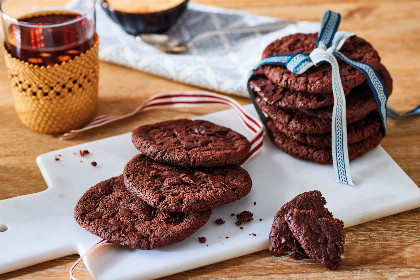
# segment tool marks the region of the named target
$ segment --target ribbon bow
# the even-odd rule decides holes
[[[337,32],[341,18],[340,14],[327,10],[324,14],[321,23],[321,30],[318,37],[317,48],[310,53],[299,53],[273,56],[264,58],[260,62],[250,73],[248,79],[248,90],[252,101],[263,123],[266,124],[266,117],[255,102],[255,94],[250,86],[250,79],[253,74],[260,66],[267,65],[280,65],[285,67],[293,73],[298,75],[303,73],[313,66],[317,66],[324,62],[330,63],[332,70],[332,85],[334,100],[332,119],[332,154],[335,176],[337,182],[349,185],[353,185],[350,172],[347,139],[346,110],[346,101],[341,81],[338,63],[336,57],[340,57],[344,61],[362,72],[366,77],[376,101],[378,104],[383,126],[384,134],[386,131],[387,109],[386,105],[388,97],[382,80],[374,68],[367,64],[352,60],[343,55],[339,50],[348,38],[355,35],[352,33],[343,31]]]

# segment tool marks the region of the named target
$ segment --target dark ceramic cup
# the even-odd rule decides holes
[[[135,35],[146,33],[162,33],[166,31],[175,24],[180,17],[185,11],[187,7],[189,0],[184,1],[178,5],[169,9],[164,10],[156,12],[146,13],[131,13],[119,11],[115,9],[106,2],[106,0],[99,0],[102,7],[111,19],[122,27],[128,34]]]

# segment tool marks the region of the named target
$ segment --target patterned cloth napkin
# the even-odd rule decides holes
[[[97,10],[97,32],[100,38],[99,55],[101,60],[110,62],[129,67],[170,79],[184,83],[215,91],[244,96],[248,96],[246,85],[248,74],[252,68],[260,60],[262,52],[266,45],[278,38],[297,32],[307,33],[318,32],[320,26],[319,23],[305,22],[297,22],[277,31],[263,34],[259,33],[230,34],[218,35],[194,41],[187,53],[179,54],[166,54],[142,42],[137,41],[134,37],[124,32],[122,28],[108,17],[99,4]],[[182,39],[186,39],[203,32],[229,28],[250,26],[277,21],[276,19],[238,11],[224,9],[190,2],[186,11],[176,25],[166,33]]]

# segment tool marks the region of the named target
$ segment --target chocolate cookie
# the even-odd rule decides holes
[[[333,94],[329,93],[321,94],[315,94],[287,89],[274,84],[262,72],[262,67],[255,72],[250,81],[250,85],[254,92],[261,97],[268,103],[284,109],[294,110],[299,109],[315,109],[333,105],[334,101]],[[346,96],[352,91],[348,91],[344,93]]]
[[[262,73],[262,69],[258,69],[251,79],[250,84],[256,94],[260,96],[268,103],[284,109],[294,110],[299,109],[310,115],[317,116],[317,112],[320,111],[319,118],[326,114],[331,118],[332,108],[334,101],[333,94],[329,93],[319,94],[313,94],[305,92],[296,91],[281,87],[273,83]],[[344,95],[357,95],[357,98],[353,97],[353,106],[347,110],[357,109],[366,102],[369,102],[369,107],[375,106],[376,103],[367,82],[354,88],[350,91],[346,91]],[[382,64],[378,72],[378,73],[384,82],[386,91],[389,96],[392,92],[393,82],[389,72]],[[328,107],[322,110],[312,110],[314,109],[323,108]],[[361,95],[362,100],[359,100]]]
[[[346,103],[347,119],[352,120],[360,118],[360,116],[365,116],[371,111],[379,107],[378,106],[372,92],[367,82],[359,86],[352,91],[351,94],[346,97]],[[301,109],[301,111],[308,115],[326,119],[332,119],[333,106],[329,106],[318,109]],[[393,87],[393,81],[389,73],[385,67],[381,66],[380,70],[378,72],[380,76],[384,82],[385,89],[389,97],[392,93]]]
[[[306,256],[298,241],[294,237],[287,224],[284,216],[294,209],[303,210],[313,210],[317,217],[333,218],[332,214],[325,207],[326,201],[319,190],[312,191],[303,193],[297,196],[287,203],[283,205],[275,215],[271,230],[269,236],[269,250],[276,255],[280,255],[285,252],[295,251],[295,253],[291,256],[296,259],[302,258]]]
[[[313,134],[321,134],[331,132],[331,119],[325,119],[309,116],[298,110],[284,110],[268,103],[264,101],[261,97],[257,96],[255,100],[259,107],[274,121],[284,126],[287,126],[290,131],[294,133]],[[348,119],[347,124],[351,123]]]
[[[155,162],[144,155],[137,155],[124,167],[124,181],[127,189],[138,196],[152,206],[165,211],[176,212],[199,212],[208,210],[224,204],[232,202],[241,198],[249,193],[251,189],[252,183],[251,179],[247,171],[238,166],[226,166],[222,167],[201,169],[197,168],[186,168],[167,165]]]
[[[132,140],[137,149],[155,161],[178,166],[189,167],[212,167],[228,165],[239,165],[245,158],[250,150],[251,144],[244,136],[228,128],[203,120],[180,119],[167,121],[141,126],[134,130],[132,134]]]
[[[319,94],[332,93],[332,80],[331,65],[324,63],[317,67],[313,67],[300,75],[294,74],[284,67],[267,65],[263,67],[265,75],[274,83],[284,88],[310,93]],[[300,52],[309,53],[313,51],[317,46],[318,33],[308,34],[297,33],[279,39],[269,44],[263,52],[262,58],[270,56],[282,54],[291,54]],[[339,51],[352,60],[370,64],[375,70],[379,69],[381,60],[376,50],[370,44],[360,37],[354,36],[349,38]],[[363,73],[343,61],[339,58],[337,58],[339,64],[340,74],[344,90],[347,91],[363,83],[366,79]]]
[[[332,164],[332,153],[331,148],[324,148],[320,149],[300,143],[289,138],[278,130],[275,126],[272,120],[268,120],[266,125],[268,134],[274,144],[285,152],[297,158],[324,164]],[[383,133],[380,129],[377,133],[359,142],[348,145],[348,150],[349,160],[355,159],[361,156],[377,146],[378,146],[383,137]]]
[[[116,243],[130,248],[146,250],[158,248],[182,241],[195,232],[207,222],[211,215],[211,211],[196,213],[172,213],[161,211],[146,204],[139,198],[131,193],[125,188],[122,175],[101,182],[88,190],[80,199],[75,208],[74,214],[76,220],[83,228],[96,235],[111,242]]]
[[[331,126],[332,110],[328,113],[321,113],[329,110],[320,110],[319,113],[314,111],[314,115],[317,113],[323,117],[319,117],[308,115],[306,110],[284,110],[267,103],[261,97],[257,96],[255,100],[259,107],[272,119],[277,123],[284,126],[287,126],[290,131],[294,133],[313,134],[321,134],[331,132]],[[356,98],[355,102],[349,101],[347,105],[348,108],[346,116],[347,125],[359,121],[367,116],[371,112],[378,108],[377,103],[373,100],[370,105],[362,106],[357,110],[352,111],[351,109],[355,103],[358,103]],[[330,114],[328,119],[328,114]]]
[[[288,227],[304,250],[307,255],[316,261],[322,264],[328,268],[334,270],[338,265],[341,260],[341,255],[344,250],[344,244],[345,236],[343,231],[344,225],[342,221],[334,218],[319,218],[314,211],[308,210],[302,210],[294,209],[288,213],[285,217]]]
[[[373,111],[367,116],[358,122],[352,123],[347,126],[347,138],[348,144],[353,144],[361,141],[373,135],[378,133],[381,128],[382,124],[381,120],[376,111]],[[295,133],[289,130],[288,126],[270,120],[276,128],[279,131],[289,138],[300,143],[317,148],[324,148],[331,147],[331,132],[326,133],[322,134],[309,134]]]

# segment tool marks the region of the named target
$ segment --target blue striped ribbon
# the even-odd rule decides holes
[[[310,53],[299,53],[273,56],[262,59],[250,73],[248,79],[248,90],[252,101],[263,123],[266,124],[266,117],[255,101],[255,94],[250,85],[250,78],[259,67],[265,65],[279,65],[285,67],[295,74],[301,74],[313,66],[317,66],[324,62],[330,63],[332,70],[332,85],[334,101],[332,120],[332,155],[336,181],[348,185],[353,185],[349,164],[347,137],[346,112],[346,101],[343,88],[341,82],[338,63],[335,57],[339,57],[344,61],[359,70],[365,75],[367,79],[375,99],[378,104],[383,125],[384,133],[386,133],[386,126],[387,114],[391,109],[386,105],[388,97],[382,80],[374,68],[367,64],[352,60],[343,55],[339,50],[348,38],[355,35],[352,33],[341,31],[337,32],[341,18],[340,14],[327,10],[324,14],[321,23],[321,30],[318,37],[317,48]],[[391,115],[393,119],[402,117],[408,115],[420,114],[420,106],[415,109],[403,115],[393,110]]]
[[[387,114],[389,119],[394,120],[398,120],[398,119],[406,117],[420,114],[420,105],[418,106],[412,110],[406,113],[401,113],[389,106],[387,106]]]

